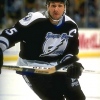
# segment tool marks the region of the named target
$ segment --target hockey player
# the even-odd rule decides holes
[[[66,14],[66,10],[68,5],[68,1],[66,0],[47,0],[46,3],[47,7],[47,11],[45,12],[34,12],[36,13],[31,12],[26,16],[17,22],[13,27],[5,29],[1,34],[0,37],[0,44],[1,52],[6,50],[13,46],[18,42],[20,42],[20,47],[19,58],[17,64],[17,65],[24,66],[33,66],[48,67],[57,65],[62,63],[74,56],[77,56],[78,52],[79,52],[78,27],[76,23],[69,17]],[[27,83],[36,94],[43,100],[65,100],[65,98],[69,100],[85,100],[85,96],[81,89],[78,79],[82,72],[83,68],[81,64],[73,61],[70,67],[68,67],[67,72],[57,72],[53,74],[48,75],[44,74],[23,75],[23,77]],[[2,52],[1,54],[1,68],[2,66]],[[16,72],[20,75],[22,73]]]

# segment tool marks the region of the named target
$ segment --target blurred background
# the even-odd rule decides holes
[[[33,12],[40,10],[45,10],[46,8],[46,6],[45,1],[47,0],[0,0],[0,29],[12,26],[14,23],[26,15],[27,15],[27,13],[32,11]],[[70,4],[68,8],[67,9],[67,15],[68,15],[73,19],[74,19],[79,26],[79,28],[99,28],[100,26],[100,0],[69,0],[69,4]]]
[[[85,69],[97,71],[95,70],[99,70],[100,72],[100,0],[69,0],[69,6],[67,9],[67,15],[71,17],[74,21],[75,20],[78,25],[79,29],[79,50],[80,50],[78,55],[80,59],[80,61],[83,65]],[[0,33],[6,28],[13,26],[16,22],[17,21],[28,14],[28,12],[33,12],[41,10],[41,11],[46,10],[46,5],[45,1],[47,0],[0,0]],[[2,70],[2,75],[0,75],[0,100],[29,100],[27,99],[34,100],[40,100],[36,95],[35,93],[33,96],[33,93],[24,81],[22,77],[15,73],[15,71]],[[83,74],[79,81],[80,81],[81,85],[83,90],[86,95],[87,99],[85,100],[100,100],[100,74],[84,73]],[[4,52],[4,64],[11,65],[16,65],[16,64],[20,47],[18,42],[15,46],[9,49]]]

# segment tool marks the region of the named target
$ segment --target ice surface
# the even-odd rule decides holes
[[[0,100],[40,100],[38,96],[30,89],[23,79],[21,75],[16,74],[15,71],[4,70],[3,68],[2,73],[0,76]],[[87,73],[83,73],[79,80],[79,81],[81,85],[81,87],[87,98],[86,100],[100,100],[100,74]],[[83,58],[85,59],[80,59],[80,61],[83,65],[86,68],[84,69],[95,70],[100,70],[100,58]],[[14,65],[17,63],[15,62],[6,62],[3,64],[7,64]]]

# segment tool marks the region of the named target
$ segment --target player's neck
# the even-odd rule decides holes
[[[55,25],[56,25],[60,22],[59,21],[55,21],[50,18],[50,22]]]

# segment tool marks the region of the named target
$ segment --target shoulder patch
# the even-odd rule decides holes
[[[41,14],[43,13],[38,12],[32,13],[34,12],[29,12],[31,13],[27,13],[29,14],[20,20],[19,21],[21,25],[26,26],[28,25],[33,21],[39,18],[44,18],[46,17]]]
[[[70,16],[65,15],[65,21],[70,21],[76,24],[77,25],[75,21],[69,17]]]

